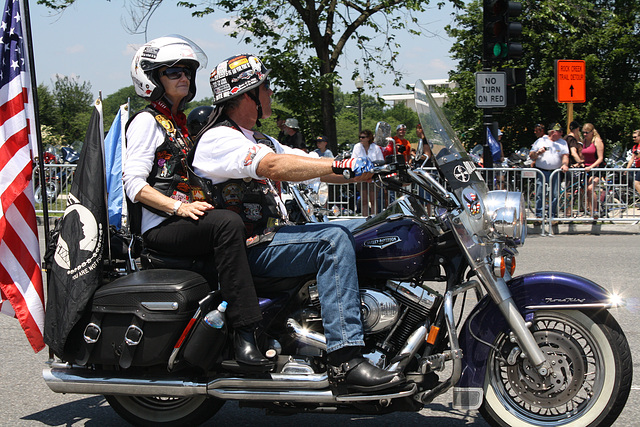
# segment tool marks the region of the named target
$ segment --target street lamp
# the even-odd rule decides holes
[[[362,78],[361,78],[358,74],[354,80],[354,83],[357,89],[358,93],[358,103],[359,131],[359,135],[362,131],[362,113],[361,98],[361,94],[363,90],[364,82]]]

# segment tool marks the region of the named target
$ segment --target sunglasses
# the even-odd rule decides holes
[[[264,80],[263,84],[264,88],[268,91],[271,90],[270,83],[269,79],[268,78]]]
[[[366,135],[363,135],[359,136],[359,139],[363,139],[368,138]]]
[[[166,77],[171,80],[176,80],[180,78],[184,75],[189,80],[192,76],[192,70],[188,68],[184,67],[170,67],[161,72],[161,75],[167,76]]]

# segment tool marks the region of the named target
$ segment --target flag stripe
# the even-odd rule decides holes
[[[19,287],[25,287],[24,279],[28,279],[31,284],[36,276],[40,274],[39,259],[38,240],[37,231],[35,231],[26,223],[21,210],[33,208],[28,201],[27,197],[23,193],[16,199],[16,203],[7,212],[7,225],[3,239],[3,241],[16,260],[16,263],[9,263],[7,269],[11,272],[14,277],[15,285]]]
[[[0,98],[1,99],[8,99],[0,108],[0,126],[4,126],[5,122],[12,118],[19,113],[24,113],[24,105],[28,99],[27,89],[22,86],[22,78],[27,76],[17,75],[6,87],[12,87],[16,89],[10,91],[6,94],[6,98]],[[1,92],[0,96],[4,96]]]

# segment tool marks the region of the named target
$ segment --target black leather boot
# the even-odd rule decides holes
[[[339,395],[348,393],[353,391],[362,392],[373,392],[402,385],[407,381],[402,373],[387,371],[379,368],[371,364],[367,359],[362,356],[358,347],[350,348],[348,347],[329,354],[329,360],[328,371],[330,383],[335,394]],[[355,356],[345,362],[340,361],[345,357]]]
[[[241,327],[235,328],[234,347],[235,356],[238,363],[254,366],[259,366],[268,365],[271,363],[261,352],[257,346],[255,337],[256,325],[248,325]]]

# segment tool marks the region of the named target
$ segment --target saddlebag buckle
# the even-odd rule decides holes
[[[83,335],[84,341],[88,344],[95,344],[98,340],[102,332],[100,327],[98,324],[91,322],[85,328]]]
[[[135,325],[130,325],[127,329],[125,336],[125,343],[129,346],[134,346],[138,345],[141,341],[143,336],[143,332],[141,328]]]

